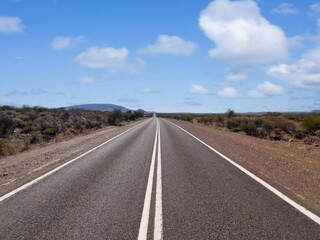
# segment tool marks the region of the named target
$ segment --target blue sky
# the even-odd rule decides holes
[[[0,0],[0,105],[61,107],[75,104],[96,103],[110,103],[122,105],[132,109],[142,108],[150,111],[167,112],[223,112],[230,107],[237,112],[260,111],[306,111],[320,109],[320,3],[312,0],[279,1],[267,0],[246,0],[240,1],[220,0],[208,1],[164,0],[160,1],[80,0],[76,1],[50,0]]]

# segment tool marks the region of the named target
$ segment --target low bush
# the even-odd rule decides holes
[[[57,132],[57,129],[55,128],[50,127],[50,128],[45,129],[42,133],[49,136],[55,136]]]
[[[236,131],[236,128],[240,126],[241,122],[241,120],[237,118],[229,118],[227,121],[227,128],[234,131],[235,129]]]
[[[6,116],[2,115],[0,117],[0,137],[4,138],[5,137],[9,135],[13,134],[14,131],[16,126],[16,122],[10,118]]]
[[[317,130],[320,130],[320,117],[318,116],[316,117],[307,117],[303,119],[301,123],[301,127],[305,130],[310,134],[314,134]]]

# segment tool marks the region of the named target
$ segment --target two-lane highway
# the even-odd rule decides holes
[[[168,121],[154,117],[142,123],[40,179],[11,193],[0,198],[0,239],[207,239],[320,239],[320,227],[317,216],[309,215],[276,194],[244,171],[234,165],[186,132]]]

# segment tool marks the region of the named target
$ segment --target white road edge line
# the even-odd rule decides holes
[[[154,229],[154,240],[162,240],[163,238],[163,230],[162,211],[162,178],[161,171],[162,173],[161,166],[161,150],[160,125],[157,118],[158,128],[158,149],[157,168],[157,176],[156,195],[155,210]]]
[[[145,197],[143,210],[140,225],[138,237],[138,240],[143,240],[147,239],[148,226],[149,220],[150,210],[152,191],[154,174],[156,151],[158,136],[158,120],[157,123],[155,137],[153,150],[151,162],[148,179]]]
[[[181,127],[170,121],[167,122],[169,122],[182,130],[191,136],[210,149],[223,158],[243,172],[268,189],[276,195],[282,199],[302,213],[318,224],[320,225],[320,217],[311,212],[285,195],[264,181],[252,173],[233,161],[204,142]]]
[[[61,165],[56,168],[37,178],[31,181],[12,191],[8,193],[1,197],[0,198],[0,203],[6,199],[23,190],[34,184],[43,179],[54,173],[68,165],[77,160],[90,153],[113,140],[130,131],[137,127],[143,123],[145,123],[145,119],[144,121],[133,127],[125,131],[114,137],[99,145],[86,152],[71,160]]]

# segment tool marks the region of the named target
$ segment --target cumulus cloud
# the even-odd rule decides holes
[[[163,54],[182,55],[188,56],[190,55],[196,50],[197,46],[197,45],[190,41],[183,40],[182,38],[176,36],[160,35],[159,36],[157,40],[154,44],[150,45],[149,45],[145,48],[136,50],[140,54]]]
[[[271,76],[281,80],[285,81],[298,87],[307,88],[320,88],[320,48],[311,50],[300,59],[291,64],[281,64],[270,67],[267,73]]]
[[[241,97],[241,95],[235,88],[231,87],[227,87],[218,92],[218,96],[225,98],[236,98]]]
[[[200,85],[192,84],[190,89],[189,92],[191,94],[196,94],[203,95],[210,94],[210,91],[202,86]]]
[[[91,84],[95,82],[95,78],[87,76],[82,76],[84,77],[78,78],[76,80],[77,83],[86,84]]]
[[[255,2],[251,0],[240,1],[220,0],[215,0],[208,5],[200,14],[199,23],[200,28],[203,30],[207,37],[215,42],[216,48],[210,50],[209,53],[210,56],[235,65],[260,64],[271,62],[285,58],[288,54],[288,41],[284,33],[281,28],[268,22],[260,13],[260,10]]]
[[[270,83],[272,82],[267,81],[263,83],[258,85],[258,89],[268,95],[280,95],[284,93],[285,93],[285,91],[283,87]]]
[[[273,9],[273,12],[285,15],[292,14],[296,14],[298,13],[297,9],[293,6],[293,4],[286,2],[282,2],[284,3],[280,3],[277,7]]]
[[[272,83],[268,81],[265,82],[261,84],[259,84],[257,88],[259,90],[251,90],[247,92],[247,96],[251,98],[264,98],[268,96],[281,95],[285,93],[285,89],[282,87],[278,85]]]
[[[264,93],[256,90],[250,90],[247,92],[247,96],[251,98],[265,98],[266,96]]]
[[[141,59],[128,59],[129,51],[125,48],[120,48],[118,49],[110,47],[100,48],[96,47],[92,47],[76,56],[75,61],[80,65],[88,69],[101,70],[103,69],[113,71],[126,71],[135,72],[145,66],[145,62]]]
[[[0,33],[5,34],[9,34],[22,32],[23,28],[24,30],[24,25],[22,24],[22,20],[19,18],[18,17],[14,17],[0,16]]]
[[[64,49],[71,48],[79,44],[84,42],[87,39],[83,36],[79,36],[75,38],[69,37],[65,37],[59,36],[54,38],[51,44],[51,47],[56,50],[60,50]]]
[[[247,76],[244,74],[238,74],[230,72],[230,73],[227,74],[226,78],[228,81],[235,82],[243,81],[247,79]]]

